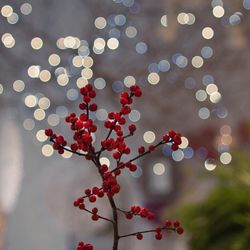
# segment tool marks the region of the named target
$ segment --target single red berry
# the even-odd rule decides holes
[[[133,214],[131,213],[126,213],[126,218],[129,219],[129,220],[133,218]]]
[[[92,213],[96,214],[97,212],[98,214],[98,209],[99,208],[95,207],[92,209]]]
[[[166,220],[165,223],[166,228],[167,227],[171,227],[172,226],[172,222],[170,220]]]
[[[92,218],[92,220],[96,221],[100,218],[99,217],[97,214],[93,214],[91,218]]]
[[[175,135],[173,139],[174,143],[178,145],[180,145],[182,141],[180,136],[179,135]]]
[[[142,240],[143,238],[143,237],[142,233],[137,233],[136,236],[138,240]]]
[[[97,110],[97,104],[94,103],[89,106],[89,110],[93,112]]]
[[[73,143],[72,145],[71,143],[71,150],[75,152],[76,151],[78,150],[78,144],[77,143]]]
[[[162,238],[162,234],[161,233],[157,233],[155,236],[155,237],[157,240],[161,240]]]
[[[166,142],[168,142],[170,138],[168,134],[166,134],[163,136],[163,140]]]
[[[52,129],[48,128],[46,129],[45,130],[45,135],[49,137],[53,135],[53,133]]]
[[[81,210],[85,209],[85,205],[83,203],[79,205],[79,207]]]
[[[178,228],[180,226],[180,222],[179,221],[175,221],[173,225],[174,225],[175,228]]]
[[[134,124],[130,124],[132,125],[129,125],[129,129],[130,133],[134,133],[136,129],[136,126]]]
[[[91,190],[89,189],[85,189],[84,192],[86,195],[90,195],[91,194]]]
[[[95,195],[91,195],[89,198],[89,201],[93,203],[96,201],[96,196]]]
[[[138,152],[139,154],[143,154],[145,151],[145,147],[142,146],[138,148]]]
[[[173,130],[170,130],[172,131],[168,131],[170,132],[168,133],[171,138],[173,139],[176,134],[177,133]]]
[[[176,230],[179,235],[180,235],[184,233],[184,229],[182,227],[178,227],[177,230]]]
[[[180,147],[176,144],[172,144],[171,148],[173,151],[177,151],[179,148]]]

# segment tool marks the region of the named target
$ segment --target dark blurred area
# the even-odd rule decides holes
[[[155,249],[188,250],[219,249],[240,250],[246,249],[250,233],[243,227],[250,224],[249,202],[246,198],[250,188],[249,169],[245,167],[249,153],[250,131],[249,127],[250,111],[249,71],[250,65],[250,14],[250,0],[221,1],[137,0],[104,0],[32,1],[1,1],[0,6],[0,112],[1,116],[0,125],[0,250],[24,250],[39,249],[68,250],[75,249],[78,240],[92,242],[96,249],[111,249],[112,228],[104,222],[92,223],[89,216],[73,209],[72,201],[81,194],[83,189],[99,182],[90,164],[66,152],[62,156],[55,154],[44,133],[44,129],[50,127],[70,138],[71,134],[64,122],[65,116],[71,112],[81,112],[77,109],[80,101],[79,89],[91,81],[96,90],[98,109],[92,117],[101,129],[95,136],[97,146],[105,133],[102,124],[107,118],[108,112],[118,109],[119,93],[136,83],[142,87],[143,95],[135,104],[128,120],[136,124],[138,129],[134,140],[130,138],[129,143],[135,154],[138,146],[157,142],[166,131],[173,129],[182,132],[182,143],[178,151],[172,152],[168,145],[138,162],[139,168],[121,180],[122,190],[118,202],[121,207],[128,208],[135,203],[147,206],[156,213],[156,220],[151,223],[140,220],[134,222],[122,221],[122,232],[129,232],[153,227],[166,218],[173,216],[183,219],[187,228],[184,236],[171,235],[158,242],[150,234],[142,241],[131,238],[121,242],[121,250],[150,250]],[[235,201],[226,197],[236,197],[235,206],[228,214],[241,222],[224,225],[213,234],[213,226],[203,220],[229,200],[231,205]],[[226,177],[231,188],[221,204],[220,199],[224,191],[215,191],[223,186]],[[243,176],[244,189],[247,193],[237,195],[242,185],[229,182],[236,176]],[[105,202],[100,202],[103,213],[109,216],[109,208]],[[113,163],[107,154],[100,160],[108,165]],[[232,236],[232,248],[221,244]],[[221,238],[218,245],[209,245],[219,234]],[[222,219],[220,210],[214,223],[218,224]],[[230,225],[237,228],[236,232],[228,231]],[[236,215],[243,213],[247,223]],[[191,203],[194,207],[186,208]],[[232,175],[231,170],[238,172]],[[210,206],[215,201],[216,206]],[[243,233],[245,238],[239,238]]]

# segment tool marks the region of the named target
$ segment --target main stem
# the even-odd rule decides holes
[[[113,197],[108,197],[109,202],[112,209],[113,219],[113,248],[111,249],[116,250],[118,250],[118,245],[120,237],[118,231],[118,217],[117,208]],[[100,175],[102,179],[103,181],[104,179],[104,177],[101,171],[100,167],[101,165],[99,160],[99,156],[97,156],[95,157],[96,165],[97,167]]]

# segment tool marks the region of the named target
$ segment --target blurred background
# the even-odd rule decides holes
[[[96,143],[106,134],[102,125],[110,111],[117,110],[119,93],[136,83],[142,87],[143,97],[136,101],[128,120],[138,125],[137,137],[128,141],[136,156],[137,147],[159,141],[163,133],[173,128],[183,134],[181,148],[173,153],[167,145],[153,154],[138,162],[139,169],[121,180],[123,189],[117,202],[125,209],[134,204],[146,205],[157,214],[155,222],[149,223],[142,220],[122,222],[122,229],[124,233],[153,227],[166,218],[177,218],[183,221],[186,232],[183,236],[169,235],[159,242],[154,240],[154,235],[149,235],[139,242],[132,238],[121,241],[121,250],[159,249],[184,250],[247,250],[250,245],[250,157],[249,153],[250,143],[250,89],[249,85],[250,51],[250,0],[221,1],[137,0],[83,0],[5,1],[0,2],[0,115],[0,250],[43,250],[74,250],[78,240],[94,243],[95,249],[111,249],[112,228],[104,222],[92,223],[89,216],[72,207],[73,200],[81,194],[84,188],[93,186],[98,180],[89,163],[66,152],[61,156],[55,153],[43,132],[45,128],[50,127],[70,138],[70,132],[64,123],[65,115],[76,110],[80,101],[78,90],[89,82],[93,83],[97,93],[98,111],[92,116],[100,128],[100,133],[96,135]],[[109,206],[104,202],[100,202],[103,213],[109,216]],[[112,166],[110,155],[103,155],[102,162]]]

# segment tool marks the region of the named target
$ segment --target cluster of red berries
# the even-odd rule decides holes
[[[92,245],[90,244],[85,244],[85,243],[81,241],[81,242],[78,243],[77,250],[93,250],[94,249]]]
[[[163,136],[163,140],[165,143],[172,142],[172,143],[171,147],[173,151],[175,151],[179,149],[179,146],[182,142],[181,138],[181,134],[176,132],[177,131],[172,130],[171,129],[168,133]]]
[[[86,200],[91,203],[95,203],[97,199],[106,196],[111,200],[113,200],[114,195],[118,194],[121,188],[117,179],[120,174],[122,169],[126,168],[133,172],[138,169],[134,161],[143,156],[153,151],[159,146],[166,143],[170,144],[173,151],[177,150],[181,142],[181,135],[173,130],[166,133],[158,144],[151,145],[147,148],[141,145],[138,149],[138,156],[126,162],[121,161],[123,156],[131,154],[131,150],[127,145],[125,139],[130,136],[133,136],[137,127],[133,124],[127,125],[128,131],[125,135],[122,127],[127,124],[126,117],[131,111],[130,105],[133,103],[133,97],[140,97],[142,93],[139,86],[135,85],[131,86],[129,92],[122,92],[120,95],[120,102],[121,106],[119,112],[110,112],[108,115],[108,120],[104,122],[104,127],[109,130],[106,138],[100,142],[100,149],[97,151],[93,145],[93,140],[92,133],[97,132],[97,127],[89,116],[89,112],[95,112],[97,109],[97,104],[91,101],[97,95],[90,83],[79,90],[83,98],[78,107],[84,112],[78,116],[74,112],[68,115],[64,120],[70,125],[70,129],[74,131],[73,138],[73,142],[67,148],[67,142],[62,135],[57,135],[49,128],[45,130],[45,133],[53,143],[53,148],[61,154],[66,150],[76,154],[85,156],[86,160],[92,160],[98,169],[103,181],[102,186],[84,190],[84,195],[74,201],[74,206],[91,214],[92,220],[96,221],[100,219],[105,219],[114,223],[113,221],[98,215],[98,208],[95,207],[90,210],[86,208],[85,203]],[[165,229],[175,231],[179,234],[183,234],[183,230],[180,226],[179,222],[174,222],[166,221],[164,226],[152,230],[140,232],[130,235],[136,235],[137,239],[142,240],[144,232],[155,232],[155,238],[159,240],[163,237],[161,231]],[[132,206],[129,211],[124,211],[117,208],[117,210],[122,211],[125,215],[127,219],[132,219],[135,215],[150,220],[154,219],[154,214],[147,209],[139,206]],[[103,151],[111,152],[116,165],[111,171],[106,164],[100,164],[100,158]],[[79,242],[77,250],[89,250],[94,249],[92,245]],[[117,137],[111,137],[113,131]]]
[[[146,219],[150,220],[154,219],[154,214],[147,209],[148,208],[143,208],[137,205],[136,206],[132,206],[130,210],[131,211],[126,212],[126,218],[128,219],[132,219],[134,215],[135,216],[137,215],[142,217],[143,218],[148,218]]]

